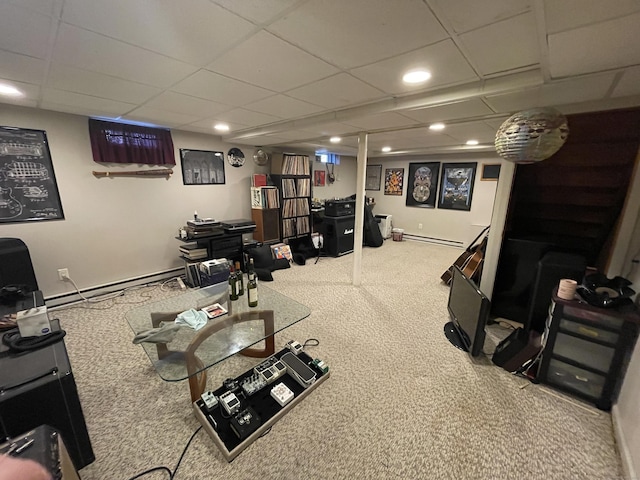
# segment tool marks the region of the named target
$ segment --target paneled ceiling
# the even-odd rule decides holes
[[[67,0],[1,0],[0,5],[0,83],[12,85],[23,93],[23,97],[0,97],[0,102],[89,116],[139,122],[220,136],[231,144],[263,147],[268,150],[322,149],[341,154],[356,154],[358,132],[369,132],[369,156],[380,156],[382,146],[392,147],[387,155],[476,149],[491,150],[496,129],[511,113],[535,106],[553,106],[567,113],[640,106],[640,0]],[[429,82],[411,86],[402,82],[404,72],[420,68],[432,73]],[[230,130],[222,135],[212,128],[218,122],[228,123]],[[436,133],[428,128],[433,122],[445,122],[445,129]],[[464,144],[473,138],[481,144],[472,148]],[[341,136],[340,144],[329,143],[330,136]]]

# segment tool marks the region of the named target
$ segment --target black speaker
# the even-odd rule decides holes
[[[50,425],[60,432],[76,470],[82,468],[95,460],[76,387],[64,343],[60,341],[50,346],[20,354],[14,354],[4,351],[0,359],[0,434],[7,438],[14,437],[41,425]],[[58,321],[52,320],[54,330]]]
[[[324,227],[324,247],[327,254],[336,257],[352,252],[354,248],[354,236],[355,216],[331,217],[325,216],[323,223]]]
[[[29,291],[39,290],[32,264],[29,252],[27,247],[22,240],[14,238],[0,238],[0,288],[9,285],[17,285],[26,286]]]
[[[553,290],[563,278],[576,280],[580,284],[585,273],[586,267],[586,260],[584,256],[576,254],[565,253],[554,251],[545,254],[538,263],[534,282],[534,286],[528,307],[528,314],[526,326],[528,331],[532,329],[540,333],[544,332]]]
[[[499,343],[492,357],[492,362],[510,372],[516,371],[528,361],[536,356],[539,352],[541,348],[540,337],[536,332],[530,332],[527,334],[521,327],[514,330],[511,334]]]

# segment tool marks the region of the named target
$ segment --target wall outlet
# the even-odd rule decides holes
[[[418,224],[418,229],[421,230],[423,229],[423,224],[421,223]]]
[[[60,268],[62,269],[58,269],[58,274],[60,282],[61,281],[65,281],[69,279],[69,272],[68,268]]]

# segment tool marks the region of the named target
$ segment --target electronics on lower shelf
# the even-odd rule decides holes
[[[260,418],[253,408],[247,407],[246,409],[240,412],[230,419],[230,424],[231,430],[237,435],[240,440],[243,440],[257,430],[261,424]]]
[[[307,365],[295,355],[291,352],[287,352],[279,359],[284,363],[287,368],[287,372],[302,386],[306,388],[315,382],[316,378],[316,373]]]
[[[280,406],[284,407],[288,403],[294,398],[294,393],[283,383],[279,383],[271,389],[270,394],[278,403]]]
[[[239,411],[240,407],[240,402],[234,393],[230,392],[226,392],[219,396],[219,400],[222,406],[229,415],[234,414]]]
[[[210,411],[218,405],[218,400],[216,396],[210,391],[209,391],[202,393],[201,398],[206,408]]]

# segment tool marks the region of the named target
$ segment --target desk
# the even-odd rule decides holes
[[[214,303],[224,304],[230,313],[210,320],[205,327],[197,331],[187,327],[179,329],[174,339],[168,344],[141,343],[143,348],[159,376],[166,381],[176,381],[189,380],[192,402],[201,396],[206,384],[206,369],[240,352],[248,356],[267,357],[275,352],[273,335],[310,315],[309,308],[263,285],[259,284],[259,305],[256,309],[248,307],[246,294],[236,301],[228,301],[227,282],[199,289],[195,289],[180,295],[144,305],[131,310],[125,316],[134,333],[150,329],[162,322],[172,322],[180,312],[193,308],[198,309]],[[264,350],[249,349],[263,339],[266,345]]]

